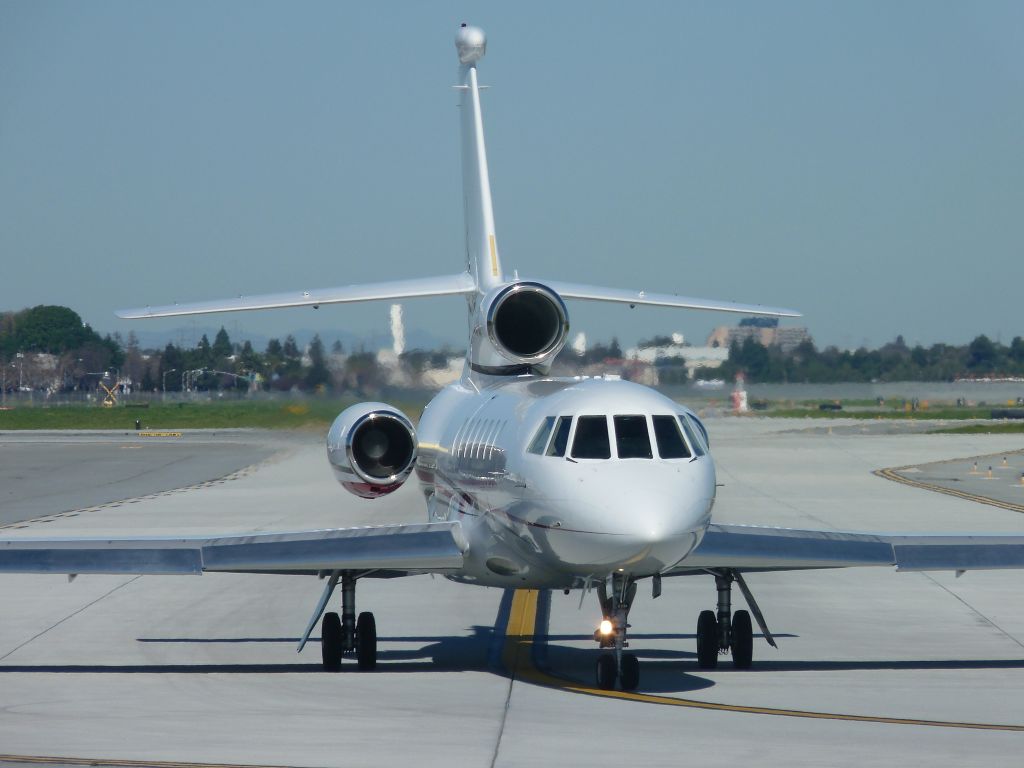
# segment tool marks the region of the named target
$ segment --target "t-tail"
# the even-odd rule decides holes
[[[480,289],[485,291],[503,283],[503,274],[497,244],[483,124],[477,64],[486,52],[486,37],[481,29],[463,24],[455,38],[459,64],[459,82],[455,87],[460,96],[461,154],[466,236],[466,257],[467,269],[474,277]]]
[[[568,338],[569,318],[564,300],[580,300],[719,311],[761,316],[798,317],[800,313],[789,309],[703,299],[641,290],[618,289],[541,279],[506,279],[502,267],[495,226],[483,124],[478,66],[486,51],[486,36],[481,29],[463,24],[454,39],[459,63],[457,90],[459,94],[466,247],[466,268],[463,272],[436,277],[401,279],[369,284],[348,285],[191,303],[144,307],[116,312],[120,318],[135,319],[304,306],[318,308],[322,305],[381,300],[392,301],[431,296],[460,295],[467,299],[469,310],[469,338],[466,369],[469,375],[499,376],[545,373]]]

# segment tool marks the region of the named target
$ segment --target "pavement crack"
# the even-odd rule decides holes
[[[503,709],[501,721],[490,766],[490,768],[495,768],[499,754],[510,706],[513,686],[515,682],[515,676],[510,676],[504,709]]]
[[[719,474],[723,474],[729,479],[727,485],[734,485],[754,495],[773,501],[778,505],[795,513],[804,518],[808,519],[833,530],[837,530],[837,526],[826,520],[794,504],[791,500],[774,495],[753,484],[742,479],[719,460],[715,466]]]
[[[1024,643],[1008,631],[1002,627],[948,587],[940,582],[928,573],[920,574],[925,578],[957,600],[976,616],[995,629],[1000,633],[1020,647],[1024,648]]]
[[[116,586],[107,592],[71,613],[18,645],[7,653],[0,657],[1,662],[12,655],[22,648],[79,614],[108,597],[115,592],[131,584],[141,578],[141,575],[137,575],[127,581]]]

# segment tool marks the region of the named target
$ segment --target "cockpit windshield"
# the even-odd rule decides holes
[[[607,418],[603,415],[598,416],[582,416],[578,418],[575,434],[573,439],[572,458],[597,459],[609,459],[611,455]]]
[[[652,459],[656,456],[662,460],[685,459],[703,456],[708,452],[707,433],[699,420],[687,414],[649,416],[641,414],[616,415],[610,416],[593,414],[575,417],[568,415],[546,417],[536,430],[527,448],[528,453],[552,457],[566,457],[572,435],[572,447],[568,454],[574,459],[608,460],[612,458],[612,443],[617,459]]]
[[[642,415],[613,416],[618,457],[619,459],[631,458],[652,459],[653,455],[646,417]]]
[[[673,416],[667,415],[657,415],[652,418],[660,458],[667,459],[690,458],[691,454],[680,432],[679,424]]]

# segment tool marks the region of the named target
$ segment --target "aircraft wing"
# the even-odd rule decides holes
[[[681,296],[673,294],[658,293],[592,286],[588,285],[542,280],[540,281],[554,290],[564,299],[590,300],[635,305],[645,305],[729,312],[750,315],[759,315],[779,317],[801,317],[802,313],[791,309]]]
[[[448,572],[461,567],[467,544],[458,522],[402,525],[317,530],[287,533],[260,533],[214,537],[152,538],[0,538],[0,573],[119,574],[198,574],[206,572],[246,572],[310,574],[345,570],[380,571],[390,576],[430,572]]]
[[[998,569],[1024,569],[1024,536],[1002,535],[897,535],[836,532],[712,524],[697,549],[669,573],[674,574],[719,569],[732,569],[744,572],[875,566],[892,566],[902,571]]]
[[[284,293],[244,296],[228,299],[118,310],[115,315],[124,319],[137,319],[249,310],[310,306],[316,308],[323,304],[346,303],[377,300],[403,299],[432,296],[467,294],[476,291],[475,279],[469,273],[463,272],[455,275],[399,280],[368,284],[343,286],[334,288],[314,289]]]

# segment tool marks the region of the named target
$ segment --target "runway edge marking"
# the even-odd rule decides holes
[[[995,724],[903,718],[835,713],[727,704],[660,695],[647,694],[629,691],[603,690],[549,674],[537,668],[534,662],[534,638],[537,632],[539,590],[516,590],[506,626],[505,645],[502,658],[506,671],[513,679],[583,695],[686,708],[794,718],[978,730],[1024,732],[1024,725]],[[539,634],[546,634],[542,628]]]

